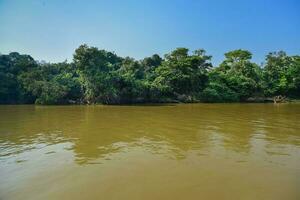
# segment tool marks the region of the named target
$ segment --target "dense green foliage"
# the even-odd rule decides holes
[[[21,55],[15,52],[7,55],[0,55],[0,104],[7,104],[27,103],[48,104],[93,103],[113,104],[151,102],[242,102],[257,98],[263,99],[280,95],[292,98],[300,98],[300,56],[288,56],[284,51],[269,53],[266,57],[266,61],[261,67],[251,61],[252,55],[249,51],[239,49],[226,53],[224,61],[218,67],[213,67],[211,63],[211,56],[206,55],[205,50],[199,49],[190,54],[187,48],[178,48],[162,57],[156,54],[138,61],[128,57],[123,58],[118,56],[114,53],[85,45],[81,46],[75,50],[73,63],[42,63],[35,61],[30,55]]]

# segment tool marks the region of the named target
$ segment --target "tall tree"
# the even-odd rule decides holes
[[[255,94],[259,92],[261,87],[260,83],[261,75],[261,70],[257,64],[251,62],[252,55],[249,51],[245,50],[238,49],[238,50],[231,51],[225,54],[225,59],[220,65],[219,69],[220,73],[225,73],[226,83],[229,88],[237,93],[240,101],[244,101],[248,98]]]
[[[114,102],[117,97],[116,90],[112,84],[113,80],[112,71],[119,68],[121,63],[122,59],[113,53],[104,50],[100,50],[95,47],[90,47],[86,45],[82,45],[75,50],[74,58],[74,62],[77,68],[81,78],[81,81],[85,95],[84,94],[84,98],[87,103],[107,103]]]
[[[162,95],[173,98],[180,98],[180,96],[185,96],[190,99],[196,96],[203,90],[208,79],[208,71],[212,66],[210,62],[211,56],[207,56],[202,49],[194,51],[192,55],[188,54],[189,49],[183,48],[177,48],[177,49],[168,54],[165,55],[165,59],[159,67],[155,70],[157,76],[153,82],[153,85],[158,88]]]
[[[273,52],[269,53],[266,57],[266,63],[264,69],[263,77],[264,83],[264,90],[266,95],[269,96],[285,95],[286,96],[292,95],[293,96],[298,96],[300,92],[299,91],[299,63],[299,56],[288,56],[283,50],[278,52]]]

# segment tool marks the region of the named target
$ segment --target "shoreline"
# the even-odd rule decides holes
[[[200,102],[202,101],[194,102],[177,102],[173,101],[167,102],[153,102],[129,103],[111,104],[95,103],[91,104],[85,103],[62,104],[31,104],[26,104],[22,103],[18,104],[0,104],[0,106],[17,106],[26,105],[45,106],[94,106],[98,105],[109,106],[161,106],[170,105],[189,104],[206,104],[210,105],[215,104],[283,104],[296,103],[300,103],[300,99],[292,99],[285,102],[274,103],[273,101],[252,101],[232,102]]]

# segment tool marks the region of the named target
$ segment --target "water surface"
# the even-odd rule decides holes
[[[194,199],[283,200],[300,200],[300,104],[294,104],[205,104],[126,106],[0,106],[0,199],[113,199],[131,200],[174,199]]]

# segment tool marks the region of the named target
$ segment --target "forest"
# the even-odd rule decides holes
[[[72,62],[51,63],[36,61],[29,55],[22,55],[16,52],[9,53],[8,55],[0,54],[0,104],[106,104],[119,104],[180,102],[184,103],[199,102],[262,102],[269,101],[278,96],[288,99],[300,99],[300,55],[291,56],[282,51],[269,53],[262,64],[252,63],[252,53],[246,50],[239,49],[225,53],[225,59],[217,66],[212,65],[211,56],[207,55],[205,50],[199,49],[191,52],[186,48],[178,48],[162,57],[157,54],[138,60],[128,57],[121,57],[112,52],[84,45],[78,47],[75,51]]]

